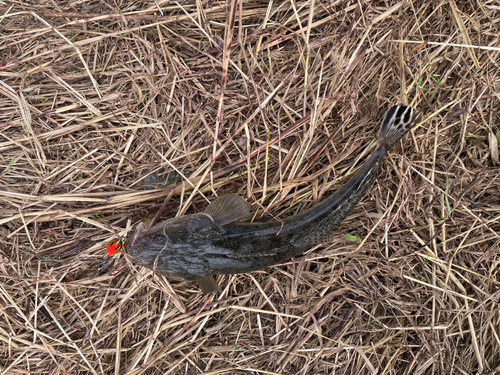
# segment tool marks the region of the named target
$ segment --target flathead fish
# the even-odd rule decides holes
[[[186,281],[197,281],[204,294],[219,289],[212,275],[247,273],[280,263],[298,255],[318,244],[330,242],[334,236],[334,230],[361,199],[375,178],[383,157],[414,125],[419,116],[413,108],[405,106],[393,106],[386,113],[382,121],[376,148],[364,163],[346,183],[333,194],[316,205],[296,215],[286,218],[282,221],[258,222],[242,222],[251,218],[250,205],[241,197],[231,194],[222,196],[216,199],[201,213],[187,215],[163,221],[148,229],[141,223],[123,244],[122,249],[130,260],[139,265],[147,267],[162,275]],[[121,246],[121,242],[111,241],[107,254],[112,254]]]

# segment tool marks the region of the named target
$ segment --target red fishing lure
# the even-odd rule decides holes
[[[122,247],[122,243],[120,239],[115,238],[108,244],[106,252],[106,256],[112,256],[114,255],[121,250]]]

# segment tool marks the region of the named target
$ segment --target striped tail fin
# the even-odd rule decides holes
[[[383,147],[387,150],[391,149],[417,122],[420,117],[420,115],[414,108],[406,106],[392,106],[386,113],[382,121],[377,147]]]

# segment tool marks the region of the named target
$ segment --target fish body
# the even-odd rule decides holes
[[[251,217],[250,206],[243,198],[231,194],[219,197],[210,204],[204,212],[172,218],[145,230],[142,224],[125,242],[123,248],[129,258],[135,263],[149,268],[160,274],[181,280],[197,281],[204,293],[216,290],[217,286],[212,276],[219,274],[231,274],[244,273],[265,268],[299,255],[317,244],[330,242],[334,235],[333,231],[358,203],[375,178],[383,157],[411,128],[419,116],[413,108],[404,106],[394,106],[387,111],[382,121],[380,133],[375,150],[351,178],[333,194],[321,202],[303,212],[283,220],[260,223],[240,222]]]

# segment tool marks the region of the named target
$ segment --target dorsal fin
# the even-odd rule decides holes
[[[236,222],[249,220],[251,218],[252,214],[250,210],[250,204],[244,199],[234,194],[227,194],[217,198],[206,208],[205,213],[211,216],[215,223],[221,226],[231,223]]]

